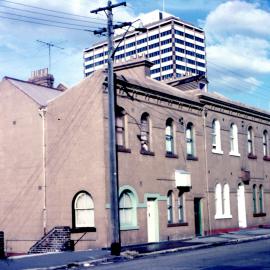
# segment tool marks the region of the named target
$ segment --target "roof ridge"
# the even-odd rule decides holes
[[[50,87],[43,85],[37,84],[32,82],[19,79],[7,76],[3,76],[5,77],[2,79],[11,80],[12,80],[20,82],[26,83],[40,87],[44,87],[50,89],[50,90],[54,90],[62,92],[61,90],[54,87]]]

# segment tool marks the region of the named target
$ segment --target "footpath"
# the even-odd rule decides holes
[[[78,269],[76,268],[85,269],[93,266],[118,262],[129,260],[140,257],[147,256],[158,256],[156,255],[177,252],[182,252],[192,250],[219,246],[266,239],[270,239],[270,227],[268,228],[245,229],[237,231],[210,236],[191,238],[182,240],[162,242],[128,246],[123,247],[120,256],[111,256],[109,250],[101,249],[83,251],[65,252],[52,253],[32,255],[18,256],[10,257],[6,259],[0,260],[0,270],[26,270],[34,269],[43,270],[47,269],[49,270]]]

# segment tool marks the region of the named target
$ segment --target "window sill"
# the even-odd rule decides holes
[[[121,145],[117,145],[117,151],[120,152],[127,153],[131,153],[131,149],[127,148],[126,147]]]
[[[155,156],[155,153],[151,151],[146,151],[148,150],[141,149],[140,152],[140,154],[145,155],[151,156]]]
[[[78,228],[73,228],[71,229],[71,233],[79,233],[92,232],[96,232],[96,227],[76,227]]]
[[[253,213],[253,217],[262,217],[266,216],[266,213]]]
[[[124,226],[120,227],[121,232],[122,231],[135,230],[139,230],[139,226],[135,226],[129,225],[131,226]]]
[[[249,155],[248,153],[248,158],[251,159],[252,159],[256,160],[257,158],[257,156],[251,153]]]
[[[240,157],[241,156],[239,152],[229,152],[229,155],[232,156]]]
[[[265,161],[270,161],[270,156],[264,156],[263,159]]]
[[[166,152],[166,153],[165,157],[170,158],[178,158],[178,155],[175,154],[170,152]]]
[[[227,215],[217,215],[219,216],[215,215],[215,219],[217,220],[224,219],[231,219],[232,217],[232,215],[231,214]]]
[[[212,149],[212,153],[217,154],[223,155],[224,153],[222,150]]]
[[[198,157],[191,155],[187,155],[187,158],[185,159],[189,160],[198,161]]]
[[[175,223],[167,224],[167,227],[175,227],[188,226],[188,223],[186,222],[178,222],[180,223]]]

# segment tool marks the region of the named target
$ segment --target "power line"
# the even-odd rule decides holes
[[[0,5],[0,7],[1,7],[14,10],[20,11],[28,13],[32,13],[46,16],[51,17],[60,18],[60,19],[76,21],[88,23],[93,24],[97,24],[97,23],[98,22],[94,22],[89,20],[85,20],[72,18],[60,16],[56,15],[48,14],[36,11],[33,11],[25,9],[16,8],[8,6],[2,5]],[[102,24],[106,25],[105,21],[104,23],[99,22],[101,23],[98,23],[98,24]]]
[[[242,81],[246,84],[250,84],[256,86],[254,87],[258,87],[258,85],[254,83],[250,82],[247,82],[244,78],[243,74],[241,74],[231,70],[224,66],[219,65],[210,61],[208,61],[206,62],[211,64],[210,65],[216,66],[216,68],[212,67],[214,69],[223,71],[220,73],[222,73],[226,74],[224,70],[225,70],[230,73],[237,76],[237,79]],[[263,88],[259,88],[262,89],[267,90],[269,89]],[[242,78],[244,79],[239,79]]]
[[[94,32],[93,30],[84,29],[80,28],[70,27],[63,26],[51,24],[49,24],[38,22],[25,20],[17,18],[14,18],[3,16],[0,15],[0,18],[4,18],[5,19],[18,21],[30,23],[35,24],[47,26],[59,28],[73,30],[81,31]]]
[[[60,11],[56,11],[51,9],[43,8],[31,5],[24,4],[12,1],[4,0],[0,0],[0,1],[9,3],[17,5],[20,5],[25,7],[29,7],[35,9],[47,11],[56,13],[63,14],[70,16],[78,17],[82,18],[86,18],[89,19],[89,17],[87,16],[79,15],[66,12]],[[102,21],[104,22],[105,20],[104,19],[96,18],[90,18],[93,20]]]
[[[29,16],[21,15],[14,13],[0,11],[1,14],[5,14],[9,15],[16,16],[24,18],[31,19],[35,20],[48,22],[52,23],[56,23],[61,24],[74,26],[83,27],[94,28],[95,30],[95,27],[88,26],[79,24],[75,24],[71,23],[63,22],[52,20],[38,18]]]

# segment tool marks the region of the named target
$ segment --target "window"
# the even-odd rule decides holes
[[[166,152],[169,153],[173,153],[174,151],[174,144],[173,127],[173,121],[170,117],[168,120],[167,118],[166,125],[165,134],[166,148]]]
[[[253,216],[255,217],[259,217],[267,215],[263,212],[265,212],[264,207],[264,196],[263,185],[261,185],[259,186],[259,190],[257,190],[257,188],[256,184],[254,184],[252,189],[253,205]]]
[[[248,156],[249,158],[253,158],[256,159],[254,148],[254,136],[253,129],[254,128],[250,127],[249,126],[247,134],[248,148]]]
[[[178,201],[178,213],[179,223],[183,223],[185,221],[184,214],[184,193],[180,191],[179,190]]]
[[[194,134],[194,130],[193,125],[192,123],[188,123],[186,129],[186,136],[187,152],[187,158],[190,158],[195,157],[195,149]]]
[[[144,151],[150,151],[150,129],[149,118],[149,114],[147,113],[143,113],[141,117],[141,132],[140,136],[141,144],[141,150]]]
[[[116,136],[117,146],[122,146],[123,148],[126,144],[125,135],[125,112],[123,108],[117,106],[116,109]]]
[[[222,190],[222,186],[219,182],[216,186],[215,191],[215,200],[216,210],[215,219],[221,219],[228,218],[232,218],[230,207],[230,189],[228,184],[225,184]]]
[[[220,129],[220,125],[219,121],[215,119],[212,123],[212,152],[216,153],[223,154],[223,151],[221,149],[221,138]]]
[[[126,227],[135,226],[137,225],[137,220],[136,205],[136,201],[134,197],[134,194],[129,190],[125,190],[121,193],[119,201],[119,210],[120,220],[120,224],[122,228]]]
[[[167,216],[168,224],[172,224],[173,222],[173,192],[171,191],[169,191],[167,195]]]
[[[253,185],[252,193],[253,192],[252,194],[253,196],[253,213],[256,214],[257,212],[257,189],[256,185]]]
[[[86,192],[80,192],[74,197],[73,202],[74,225],[73,223],[74,227],[77,228],[94,227],[94,204],[92,199],[90,195]]]
[[[238,148],[238,130],[236,125],[234,124],[232,124],[230,128],[230,155],[235,155],[240,156]]]
[[[264,213],[264,198],[263,185],[260,185],[259,188],[259,209],[260,213]]]
[[[217,184],[215,188],[215,202],[216,212],[215,217],[216,219],[221,217],[222,215],[223,210],[222,209],[222,189],[221,184]]]
[[[223,190],[223,207],[224,205],[223,209],[224,209],[223,215],[227,217],[231,216],[230,203],[230,192],[229,185],[227,184],[225,184]]]
[[[263,133],[263,153],[264,157],[269,157],[269,153],[268,138],[268,132],[265,130]]]

